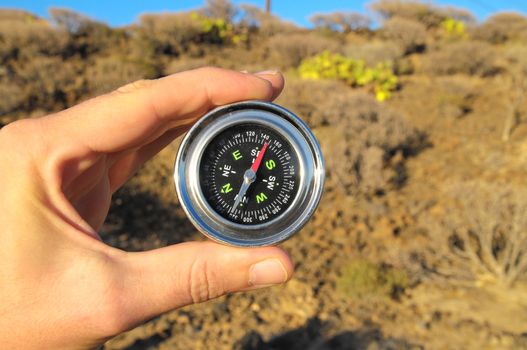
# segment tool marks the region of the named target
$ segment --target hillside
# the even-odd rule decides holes
[[[299,28],[252,6],[236,7],[225,1],[210,1],[208,7],[192,13],[144,14],[132,25],[117,29],[66,9],[51,9],[51,21],[18,10],[0,10],[0,126],[21,118],[44,116],[138,79],[150,79],[206,65],[251,71],[278,68],[286,75],[286,88],[277,102],[298,114],[311,126],[322,147],[326,161],[327,180],[324,197],[310,224],[284,245],[296,263],[296,276],[286,285],[268,290],[234,295],[167,313],[109,341],[104,349],[314,349],[527,349],[527,176],[527,17],[512,13],[500,13],[479,24],[468,11],[421,3],[380,0],[371,5],[381,24],[375,27],[365,15],[353,13],[318,14],[313,17],[314,29]],[[189,240],[203,240],[187,219],[179,205],[171,178],[178,139],[148,163],[114,196],[110,213],[101,235],[108,244],[130,251],[146,250]]]

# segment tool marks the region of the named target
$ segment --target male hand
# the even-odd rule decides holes
[[[172,75],[158,80],[136,82],[58,113],[37,119],[19,120],[0,129],[0,182],[2,186],[0,201],[0,344],[4,349],[87,349],[97,347],[109,338],[159,314],[188,304],[202,302],[230,292],[243,291],[285,282],[291,277],[293,268],[287,253],[276,247],[247,249],[228,247],[209,242],[190,242],[139,253],[129,253],[103,244],[97,233],[107,215],[112,194],[129,179],[142,164],[184,132],[202,115],[215,106],[249,99],[272,100],[282,91],[284,80],[277,72],[263,72],[254,75],[213,68],[205,68]]]

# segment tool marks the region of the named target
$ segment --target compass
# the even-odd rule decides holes
[[[259,101],[246,101],[216,108],[200,119],[186,135],[180,146],[175,165],[174,180],[181,205],[189,218],[196,228],[211,239],[225,244],[239,246],[259,246],[274,245],[288,238],[300,230],[313,214],[320,200],[324,179],[323,158],[317,141],[305,123],[293,113],[278,105]]]

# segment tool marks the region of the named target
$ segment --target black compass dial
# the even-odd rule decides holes
[[[265,126],[258,124],[240,124],[228,128],[214,137],[205,150],[201,159],[199,175],[201,189],[207,202],[219,215],[228,220],[239,224],[252,225],[260,224],[270,221],[279,216],[287,210],[293,201],[297,193],[300,181],[300,171],[298,158],[290,143],[280,134]]]

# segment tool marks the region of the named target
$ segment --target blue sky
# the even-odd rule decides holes
[[[204,0],[152,0],[146,1],[142,0],[114,1],[78,0],[73,1],[55,0],[24,0],[8,1],[0,0],[0,7],[21,8],[32,12],[38,15],[46,17],[48,7],[67,7],[99,20],[106,22],[114,26],[118,26],[132,23],[141,14],[146,12],[173,11],[189,10],[203,5]],[[315,12],[329,12],[339,10],[350,10],[362,12],[367,10],[367,1],[335,0],[273,0],[273,12],[283,18],[304,26],[309,25],[308,17]],[[451,5],[471,10],[481,21],[496,11],[513,10],[527,14],[527,0],[508,0],[504,1],[486,0],[438,0],[435,4],[446,5]],[[263,6],[265,0],[246,0],[244,1],[232,1],[236,3],[251,3],[256,5]]]

